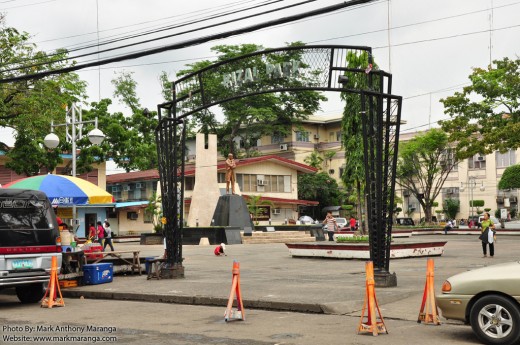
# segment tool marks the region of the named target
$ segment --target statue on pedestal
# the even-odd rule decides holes
[[[235,194],[235,183],[236,177],[235,173],[236,163],[235,161],[232,153],[229,153],[226,162],[226,194],[229,194],[229,187],[231,183],[231,186],[232,194]]]

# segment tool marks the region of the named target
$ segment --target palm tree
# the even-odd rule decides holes
[[[249,212],[253,215],[253,220],[255,223],[255,225],[259,225],[257,219],[262,209],[258,206],[267,205],[271,207],[274,207],[274,205],[271,201],[267,200],[261,200],[263,196],[259,195],[250,195],[252,196],[248,196],[247,203]]]

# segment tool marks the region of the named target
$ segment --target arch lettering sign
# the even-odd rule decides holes
[[[370,245],[371,257],[377,272],[389,273],[389,255],[392,220],[393,199],[395,188],[395,168],[397,160],[397,147],[401,110],[402,98],[391,94],[392,75],[373,68],[371,48],[358,46],[317,45],[313,46],[296,46],[266,50],[219,62],[172,82],[173,101],[158,105],[159,123],[156,132],[162,193],[163,210],[167,219],[166,228],[168,265],[172,268],[173,276],[183,276],[182,257],[182,242],[184,170],[186,117],[216,105],[259,94],[305,90],[345,92],[359,94],[363,115],[363,125],[368,203],[368,224],[371,241]],[[365,68],[348,66],[349,56],[366,57]]]

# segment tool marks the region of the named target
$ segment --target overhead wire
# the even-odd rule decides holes
[[[111,48],[105,49],[98,52],[94,52],[82,54],[53,61],[53,63],[68,61],[83,57],[112,51],[135,46],[177,36],[185,34],[208,29],[235,22],[284,10],[305,4],[316,1],[318,0],[305,0],[298,3],[281,7],[274,9],[230,20],[206,26],[201,28],[197,28],[178,33],[168,35],[133,43]],[[16,71],[22,69],[37,67],[47,65],[48,61],[43,63],[40,63],[28,65],[24,65],[19,67],[1,70],[0,73]],[[362,0],[366,2],[371,0]],[[98,60],[89,60],[93,62]],[[117,57],[113,58],[117,60]]]
[[[91,55],[95,55],[99,53],[106,52],[111,50],[122,49],[128,46],[124,46],[120,47],[113,48],[109,50],[97,50],[93,52],[86,54],[74,56],[70,56],[62,60],[72,60],[77,58],[86,56]],[[105,42],[101,41],[101,44],[94,44],[90,46],[86,47],[78,48],[70,50],[67,50],[67,54],[72,51],[76,51],[85,49],[90,48],[99,48],[99,46],[115,42]],[[47,64],[45,63],[41,63],[33,66],[25,66],[8,69],[3,70],[3,72],[12,71],[22,68],[31,67],[35,67]],[[200,22],[208,20],[212,20],[219,17],[233,14],[238,12],[232,12],[230,13],[219,14],[217,17],[206,18],[197,22]],[[18,64],[37,60],[34,58],[30,58],[12,63],[10,64]],[[174,28],[191,25],[196,22],[184,22],[186,23],[177,24]],[[55,53],[50,53],[45,56],[49,57],[55,56],[60,53],[57,52]],[[257,6],[252,7],[240,10],[241,11],[246,11],[259,7]],[[271,1],[267,5],[277,2],[283,1],[285,0],[268,0]],[[68,49],[66,48],[56,48],[59,49]],[[307,0],[310,1],[317,1],[315,0]],[[146,33],[141,34],[146,36]],[[184,33],[179,33],[178,36]],[[135,44],[140,44],[139,42]]]
[[[304,18],[334,11],[346,7],[363,4],[374,0],[350,0],[342,3],[292,15],[274,20],[255,24],[241,28],[210,35],[165,46],[149,49],[145,51],[137,53],[131,53],[118,57],[105,59],[100,61],[75,65],[63,68],[19,76],[0,79],[0,83],[6,83],[45,77],[50,75],[67,73],[90,67],[94,67],[102,65],[141,57],[155,54],[167,51],[179,49],[201,44],[206,42],[238,35],[243,33],[256,31],[263,28],[277,25],[298,20]]]
[[[229,12],[216,14],[210,17],[206,17],[198,20],[167,26],[163,26],[157,29],[147,31],[132,35],[128,35],[110,40],[101,41],[100,44],[92,44],[88,46],[81,46],[77,48],[67,49],[67,52],[70,52],[88,49],[119,42],[127,40],[157,33],[174,29],[186,26],[192,25],[206,21],[213,20],[218,18],[235,14],[242,12],[249,11],[261,7],[271,5],[275,3],[285,1],[283,0],[269,0],[261,4]],[[118,37],[116,34],[112,37]]]
[[[118,30],[150,23],[155,22],[172,19],[173,18],[182,17],[193,13],[202,14],[206,12],[212,13],[211,12],[217,9],[231,7],[235,6],[235,4],[239,4],[258,1],[256,0],[242,0],[235,2],[231,3],[221,6],[212,7],[205,10],[199,10],[162,18],[141,22],[128,25],[124,25],[116,27],[101,30],[98,32],[104,32]],[[62,37],[45,40],[34,42],[36,44],[49,42],[91,35],[97,33],[97,31],[92,32]],[[71,45],[70,47],[94,41],[95,40],[91,40],[92,41],[83,42]],[[119,35],[111,35],[104,38],[111,37],[115,37]],[[152,28],[157,27],[160,25],[155,25],[146,29]],[[190,18],[189,16],[186,18]],[[132,32],[137,30],[133,30]]]

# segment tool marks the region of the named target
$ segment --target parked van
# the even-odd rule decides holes
[[[41,300],[44,294],[50,278],[51,262],[53,256],[57,257],[58,268],[61,267],[61,247],[58,243],[59,231],[55,215],[51,205],[45,193],[38,191],[18,189],[10,189],[0,188],[0,288],[14,287],[19,300],[23,303],[35,303]]]

